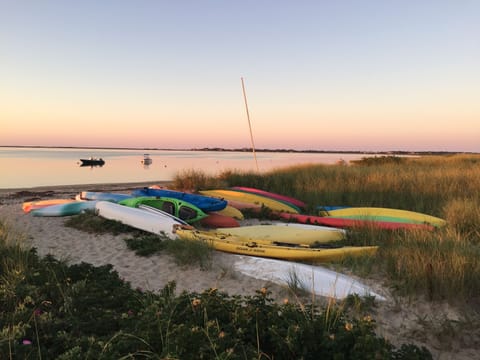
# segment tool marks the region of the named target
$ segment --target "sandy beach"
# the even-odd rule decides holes
[[[59,217],[34,217],[22,211],[22,202],[52,198],[73,198],[81,191],[103,191],[127,193],[134,188],[153,185],[149,183],[127,184],[82,185],[55,187],[44,187],[25,189],[0,189],[0,220],[25,237],[28,245],[36,248],[40,256],[51,254],[58,258],[73,263],[86,262],[97,266],[111,264],[121,277],[130,283],[132,287],[155,291],[162,289],[168,282],[175,281],[178,291],[201,292],[210,288],[216,288],[231,295],[253,295],[255,291],[265,287],[269,289],[276,300],[281,301],[292,296],[286,287],[251,278],[235,272],[231,265],[231,255],[215,251],[212,268],[204,271],[196,266],[179,267],[169,255],[156,255],[148,257],[140,257],[126,247],[125,235],[114,236],[110,234],[98,235],[86,233],[64,226],[65,218]],[[461,312],[444,303],[432,303],[418,300],[397,298],[389,294],[387,302],[379,303],[372,317],[377,321],[378,327],[377,332],[398,346],[403,343],[414,343],[420,346],[426,346],[432,353],[435,359],[480,359],[479,338],[474,338],[467,341],[454,340],[447,344],[438,333],[445,321],[463,321]],[[388,285],[381,279],[360,279],[364,283],[388,293]]]

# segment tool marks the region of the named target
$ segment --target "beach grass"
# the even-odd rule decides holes
[[[380,274],[386,278],[388,284],[403,295],[424,296],[430,299],[444,299],[450,301],[476,304],[480,296],[480,165],[480,154],[460,154],[439,156],[405,157],[385,156],[364,158],[346,166],[340,165],[310,164],[285,168],[265,173],[226,171],[218,176],[226,186],[248,186],[294,197],[307,203],[306,213],[317,214],[317,205],[397,208],[424,213],[445,219],[448,225],[432,231],[380,231],[372,229],[356,229],[350,233],[349,240],[351,245],[379,245],[380,249],[374,257],[349,259],[343,265],[354,269],[364,276]],[[214,180],[203,179],[203,184],[215,184]]]

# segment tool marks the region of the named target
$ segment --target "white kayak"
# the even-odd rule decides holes
[[[177,237],[173,231],[174,225],[183,225],[183,223],[168,214],[163,214],[159,212],[153,212],[142,209],[130,207],[107,201],[98,201],[96,205],[97,214],[107,219],[118,221],[124,224],[141,230],[159,235],[163,234],[172,239],[176,239]]]
[[[234,255],[233,266],[235,270],[243,274],[257,279],[269,281],[277,284],[289,286],[295,278],[299,282],[297,285],[309,292],[321,296],[342,299],[353,294],[357,294],[360,296],[374,296],[376,300],[386,301],[385,297],[375,292],[368,286],[351,277],[320,266],[306,264],[288,261],[240,255]]]

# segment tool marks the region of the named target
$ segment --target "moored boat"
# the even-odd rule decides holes
[[[91,157],[88,159],[80,159],[81,163],[81,166],[102,166],[106,163],[105,162],[102,158],[95,158]]]
[[[144,154],[144,157],[142,161],[140,162],[145,165],[149,165],[152,164],[153,161],[149,155],[150,154]]]

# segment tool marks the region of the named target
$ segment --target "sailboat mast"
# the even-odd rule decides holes
[[[256,167],[258,173],[259,169],[256,155],[254,142],[253,135],[250,118],[245,88],[244,81],[243,77],[241,77],[242,88],[245,105],[250,134],[251,143],[252,147],[253,154],[256,166]]]

